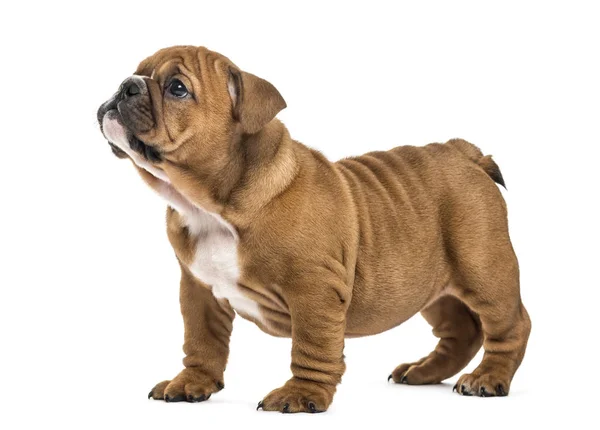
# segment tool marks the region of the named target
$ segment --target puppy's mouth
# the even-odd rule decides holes
[[[118,143],[112,141],[110,137],[106,135],[104,127],[104,118],[117,121],[126,131],[127,141],[129,148],[151,163],[158,163],[162,160],[161,153],[154,147],[137,138],[134,133],[124,126],[122,118],[117,109],[115,108],[104,112],[101,119],[99,118],[100,127],[102,132],[107,139],[113,153],[119,158],[123,158],[127,157],[127,153],[122,149]]]
[[[137,138],[124,124],[118,109],[114,108],[107,109],[99,109],[98,117],[102,133],[108,141],[114,154],[120,158],[129,157],[139,167],[147,171],[154,176],[166,182],[170,182],[167,176],[163,170],[154,164],[161,162],[162,158],[160,152],[156,149]]]
[[[153,163],[157,163],[163,160],[160,153],[156,149],[140,140],[132,135],[129,140],[129,144],[132,150],[140,154],[147,160]]]
[[[118,157],[119,158],[126,158],[127,156],[128,155],[124,152],[118,147],[111,142],[109,141],[108,143],[114,155]]]

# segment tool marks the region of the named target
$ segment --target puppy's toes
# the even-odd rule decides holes
[[[282,387],[272,391],[263,400],[258,403],[257,410],[260,409],[267,411],[277,411],[283,413],[295,413],[300,412],[313,413],[324,412],[330,405],[335,387],[331,387],[307,381],[299,380],[292,378]]]
[[[205,401],[210,398],[212,393],[218,391],[218,388],[216,384],[210,385],[199,383],[189,383],[185,385],[184,390],[186,396],[186,400],[189,402],[196,403]]]
[[[154,388],[149,392],[148,396],[149,400],[151,398],[155,400],[164,400],[164,395],[165,389],[169,384],[171,382],[170,380],[166,380],[161,382],[154,386]]]
[[[391,374],[391,378],[396,383],[411,385],[418,385],[438,383],[441,382],[438,372],[435,366],[431,366],[431,363],[427,361],[427,357],[413,363],[407,363],[399,365]]]
[[[462,375],[455,386],[457,392],[465,396],[494,397],[502,397],[508,395],[510,384],[508,378],[498,374],[498,375],[491,373],[481,373],[476,371],[475,373]]]
[[[181,402],[186,400],[186,396],[184,394],[180,393],[172,395],[168,394],[165,394],[164,397],[165,402]]]
[[[209,399],[213,393],[217,392],[224,388],[222,377],[218,378],[209,375],[197,368],[186,368],[175,378],[171,381],[164,381],[156,385],[150,392],[148,397],[158,400],[163,400],[170,403],[186,401],[192,403],[196,403],[205,401]]]

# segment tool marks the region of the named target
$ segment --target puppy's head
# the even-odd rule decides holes
[[[285,106],[285,102],[275,87],[263,79],[242,71],[224,56],[201,47],[180,46],[163,49],[141,62],[134,75],[126,79],[115,94],[98,109],[98,119],[102,131],[117,156],[122,158],[129,157],[140,168],[163,180],[168,181],[164,168],[166,162],[170,166],[213,165],[226,162],[232,149],[232,142],[239,141],[239,136],[258,133]]]

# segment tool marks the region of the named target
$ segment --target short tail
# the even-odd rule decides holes
[[[491,155],[484,156],[480,149],[476,146],[462,139],[451,139],[446,144],[451,146],[460,151],[472,161],[481,167],[488,175],[495,182],[502,186],[506,189],[506,187],[502,174],[498,165],[493,160]]]

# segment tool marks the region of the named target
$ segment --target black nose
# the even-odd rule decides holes
[[[125,84],[123,91],[123,94],[125,98],[131,97],[137,95],[141,93],[141,91],[139,87],[135,82],[131,81],[130,81]]]
[[[140,95],[143,95],[147,93],[146,83],[142,77],[134,75],[126,79],[121,85],[119,91],[119,99],[123,100]]]

